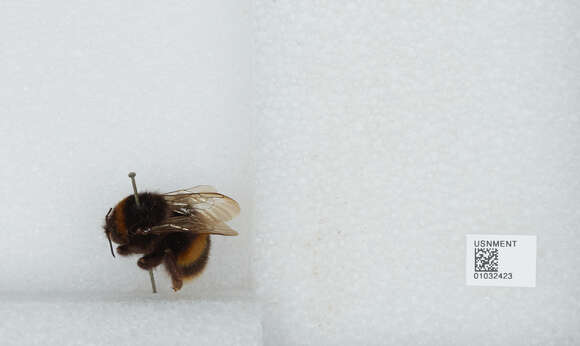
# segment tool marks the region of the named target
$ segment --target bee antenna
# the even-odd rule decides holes
[[[107,229],[105,233],[106,233],[109,243],[112,255],[115,257],[110,236],[110,231]],[[106,215],[105,220],[106,218],[106,220],[108,224],[109,216],[113,208],[110,208]]]
[[[106,232],[107,236],[110,246],[111,253],[114,258],[115,256],[113,249],[112,242],[110,236],[110,232]]]
[[[129,176],[131,180],[134,193],[135,199],[136,204],[138,208],[140,207],[140,203],[135,180],[136,173],[134,172],[129,172],[128,174],[128,178]]]

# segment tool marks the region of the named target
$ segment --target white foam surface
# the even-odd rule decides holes
[[[580,249],[579,116],[580,7],[573,1],[448,2],[366,1],[253,1],[182,3],[6,3],[0,4],[0,102],[0,254],[0,344],[93,344],[97,345],[166,344],[232,345],[571,345],[580,344]],[[139,190],[167,191],[208,183],[239,201],[243,212],[231,225],[241,232],[239,238],[214,237],[211,260],[204,274],[175,295],[163,270],[156,271],[160,295],[150,295],[148,274],[136,267],[137,257],[112,259],[101,226],[107,209],[131,192],[127,171],[136,170]],[[464,278],[465,234],[537,234],[537,288],[467,287]]]
[[[44,294],[40,296],[0,296],[0,329],[2,333],[2,345],[166,345],[189,344],[214,346],[215,345],[262,345],[261,318],[258,307],[253,300],[244,297],[195,300],[190,297],[143,294],[119,295],[56,295]]]
[[[0,170],[0,250],[5,260],[0,268],[0,290],[12,292],[31,291],[137,292],[149,290],[148,275],[137,267],[137,257],[112,259],[102,227],[107,210],[133,191],[127,172],[136,170],[138,190],[164,192],[208,183],[239,202],[244,212],[230,224],[239,231],[240,236],[227,238],[214,237],[211,259],[205,274],[183,290],[218,292],[225,289],[248,289],[250,282],[249,254],[253,237],[249,225],[250,208],[253,191],[249,98],[250,24],[249,3],[223,4],[163,4],[152,2],[137,4],[122,1],[114,3],[10,3],[0,4],[0,40],[2,44],[0,59],[0,97],[3,101],[0,118],[0,155],[4,161]],[[171,286],[163,270],[158,270],[159,287],[167,289]]]
[[[0,345],[157,345],[180,344],[213,345],[261,345],[260,307],[250,295],[251,208],[253,196],[250,108],[249,2],[223,3],[87,2],[74,4],[58,1],[49,3],[1,3],[0,8],[0,153],[3,161],[0,170],[0,252],[4,257],[0,270]],[[150,294],[149,275],[135,265],[138,257],[112,258],[102,227],[107,210],[132,191],[127,172],[136,171],[139,191],[168,191],[209,183],[241,203],[243,213],[230,224],[241,233],[238,237],[215,237],[206,273],[175,294],[163,269],[155,270],[159,295]]]
[[[580,49],[578,31],[580,9],[574,1],[447,2],[369,1],[256,1],[258,120],[256,224],[257,237],[255,266],[258,294],[264,303],[264,338],[267,345],[498,345],[580,344],[580,266],[578,230],[580,226],[579,89]],[[464,278],[465,237],[467,233],[533,234],[538,236],[538,279],[536,289],[465,287]]]

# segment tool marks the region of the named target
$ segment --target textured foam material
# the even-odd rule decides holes
[[[190,344],[214,346],[215,345],[262,345],[262,340],[259,308],[253,301],[245,298],[231,298],[195,300],[176,296],[169,297],[146,295],[116,296],[56,295],[45,294],[41,296],[10,297],[6,296],[0,297],[0,328],[2,335],[2,345],[164,345]]]
[[[0,155],[4,160],[0,173],[0,204],[3,213],[0,219],[0,250],[5,260],[0,269],[0,291],[60,291],[111,292],[148,291],[148,274],[137,267],[137,257],[112,259],[102,227],[107,210],[133,191],[127,172],[135,170],[138,190],[166,192],[201,184],[209,184],[239,201],[243,213],[229,224],[240,231],[239,237],[214,237],[210,261],[204,276],[183,290],[219,291],[226,289],[247,290],[250,284],[250,245],[253,238],[249,224],[253,194],[253,164],[251,156],[251,124],[247,121],[249,101],[249,16],[247,3],[231,4],[142,4],[137,8],[128,2],[115,4],[5,4],[0,5],[0,39],[3,43],[0,64],[0,98],[4,100],[0,118]],[[169,288],[170,284],[163,270],[159,270],[160,287]]]
[[[232,345],[261,344],[259,305],[247,295],[251,284],[250,265],[253,186],[249,87],[250,30],[249,3],[167,3],[95,2],[72,4],[60,1],[49,3],[0,3],[0,156],[3,162],[0,168],[0,251],[3,259],[0,268],[0,345],[64,345],[79,344],[106,345],[165,345],[169,344]],[[164,269],[155,270],[159,295],[151,296],[148,273],[136,267],[138,256],[112,258],[102,227],[107,210],[133,190],[127,173],[135,170],[138,189],[165,192],[207,183],[240,202],[242,214],[229,224],[240,232],[239,237],[213,237],[209,264],[201,277],[174,294]]]
[[[257,145],[256,251],[255,272],[259,297],[264,301],[264,338],[267,345],[480,345],[501,344],[519,345],[580,344],[580,266],[578,230],[580,226],[580,151],[579,36],[580,7],[573,1],[448,2],[368,1],[257,1],[256,6],[256,77],[259,113]],[[537,289],[465,287],[465,237],[467,233],[534,234],[538,236]]]
[[[580,224],[579,96],[580,8],[574,1],[445,2],[407,1],[251,1],[180,3],[0,3],[0,195],[0,344],[138,344],[260,345],[574,345],[580,344],[580,242],[577,235]],[[136,170],[139,190],[169,191],[198,184],[210,184],[239,201],[243,212],[231,225],[241,232],[237,238],[214,237],[212,256],[204,274],[175,295],[163,270],[156,271],[160,295],[150,295],[148,274],[136,267],[137,257],[112,259],[100,225],[108,208],[132,191],[126,172]],[[464,280],[464,235],[471,232],[538,235],[537,288],[466,287]]]

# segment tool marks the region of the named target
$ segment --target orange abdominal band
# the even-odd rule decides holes
[[[128,234],[127,229],[125,224],[124,209],[124,205],[126,201],[127,197],[116,205],[114,211],[115,218],[116,232],[122,237],[124,241],[128,241]]]
[[[184,280],[192,279],[202,272],[203,268],[203,264],[198,270],[191,270],[191,267],[196,265],[196,261],[207,261],[207,253],[209,244],[208,240],[209,234],[201,234],[194,238],[188,248],[177,256],[177,265],[184,269]]]

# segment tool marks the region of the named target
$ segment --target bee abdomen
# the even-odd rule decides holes
[[[210,236],[207,234],[200,234],[202,235],[197,235],[191,240],[190,244],[181,251],[177,256],[177,263],[185,280],[192,279],[201,273],[204,269],[208,261],[211,244]]]

